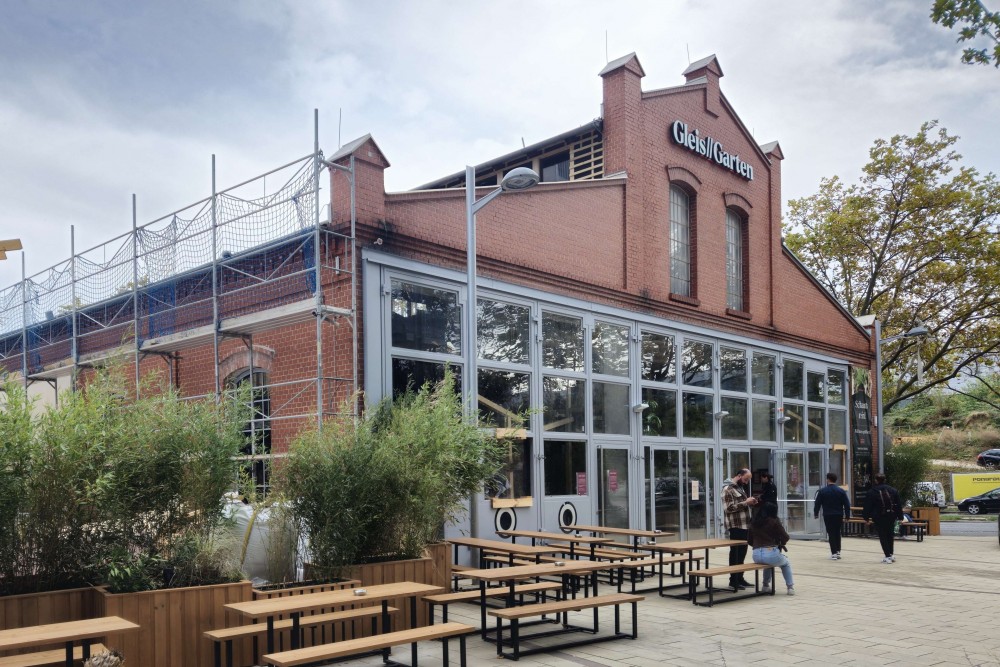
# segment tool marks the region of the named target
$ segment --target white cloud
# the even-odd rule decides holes
[[[822,176],[856,177],[874,138],[912,132],[932,118],[963,138],[958,147],[980,171],[1000,171],[1000,137],[992,127],[1000,112],[1000,75],[993,68],[961,66],[953,33],[930,23],[926,4],[899,0],[842,0],[817,3],[794,0],[627,2],[514,0],[503,5],[440,0],[358,3],[345,0],[264,0],[206,8],[188,1],[133,4],[120,0],[86,11],[70,0],[41,0],[13,5],[0,28],[0,203],[0,237],[22,236],[31,274],[68,255],[68,226],[76,223],[78,246],[91,247],[131,228],[130,193],[137,192],[142,223],[208,195],[210,154],[217,154],[220,186],[240,181],[307,153],[312,148],[312,109],[320,108],[321,147],[336,151],[340,113],[343,141],[371,132],[393,165],[386,173],[388,189],[410,188],[598,118],[606,41],[610,59],[635,50],[647,73],[646,90],[679,84],[688,60],[716,53],[724,69],[723,90],[759,142],[779,139],[785,152],[784,199],[811,194]],[[19,260],[0,264],[0,287],[20,279]]]

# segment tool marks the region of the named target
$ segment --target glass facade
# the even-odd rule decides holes
[[[756,469],[773,469],[782,479],[783,516],[811,531],[802,491],[826,465],[842,463],[849,436],[847,368],[779,348],[763,349],[728,337],[600,315],[595,308],[549,303],[491,292],[480,295],[477,305],[477,374],[479,415],[486,426],[520,432],[511,447],[507,468],[486,491],[488,499],[535,497],[541,524],[546,522],[546,498],[562,498],[586,508],[583,523],[598,521],[619,525],[681,522],[687,530],[712,534],[721,524],[717,497],[728,466],[711,464],[712,460],[753,460]],[[460,390],[464,373],[462,285],[390,275],[391,295],[384,301],[389,347],[385,377],[392,394],[441,378],[450,365]],[[666,472],[649,477],[662,464],[686,482],[679,487]],[[627,484],[645,476],[646,484]],[[636,460],[654,466],[644,471]]]

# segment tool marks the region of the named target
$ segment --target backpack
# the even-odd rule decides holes
[[[888,516],[896,514],[892,501],[891,496],[885,489],[879,489],[879,499],[881,506],[881,511],[884,516]]]

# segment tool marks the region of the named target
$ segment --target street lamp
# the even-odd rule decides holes
[[[881,348],[882,344],[905,338],[925,337],[931,332],[921,323],[902,334],[896,335],[885,339],[881,339],[881,325],[879,320],[875,319],[874,324],[876,351],[876,382],[877,386],[876,393],[877,425],[878,461],[878,472],[884,475],[884,438],[881,366]]]
[[[476,231],[475,216],[478,211],[503,192],[526,190],[537,185],[540,179],[536,172],[526,167],[515,168],[506,174],[498,187],[479,200],[475,199],[475,168],[467,165],[465,178],[466,188],[467,260],[467,303],[466,310],[468,338],[465,345],[467,376],[466,381],[469,416],[474,421],[478,412],[477,365],[477,307],[476,284]],[[478,523],[475,502],[475,494],[470,500],[470,531],[473,537],[478,537]]]
[[[22,244],[20,239],[10,239],[8,240],[0,240],[0,260],[6,259],[6,252],[11,251],[22,250]]]

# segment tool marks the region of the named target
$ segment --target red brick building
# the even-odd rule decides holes
[[[793,534],[819,533],[809,504],[830,468],[851,479],[849,378],[853,368],[872,368],[871,337],[807,272],[781,242],[781,147],[757,144],[720,89],[722,69],[714,56],[693,63],[676,87],[643,91],[643,67],[633,53],[603,68],[603,117],[475,168],[482,197],[512,168],[529,165],[543,181],[529,191],[505,193],[477,214],[478,408],[498,428],[519,428],[509,468],[474,508],[484,536],[495,522],[550,530],[574,512],[580,523],[657,528],[691,538],[721,533],[720,487],[738,468],[775,472],[782,515]],[[261,411],[255,455],[281,452],[296,430],[320,414],[332,414],[357,382],[371,401],[442,374],[447,363],[467,376],[465,174],[448,175],[411,192],[385,193],[383,175],[390,162],[369,135],[325,158],[330,178],[309,202],[331,203],[321,225],[290,228],[261,245],[226,252],[214,230],[212,259],[174,277],[174,297],[156,297],[162,279],[137,273],[132,293],[105,298],[104,305],[120,302],[137,336],[134,353],[143,369],[159,368],[187,395],[206,394],[250,376],[251,358]],[[89,300],[67,319],[58,315],[25,328],[29,351],[17,347],[16,336],[0,340],[0,362],[39,381],[85,366],[86,354],[62,348],[76,319],[97,319]],[[168,328],[161,321],[163,301],[175,315]],[[301,209],[307,188],[284,203]],[[211,303],[193,295],[214,285]]]

